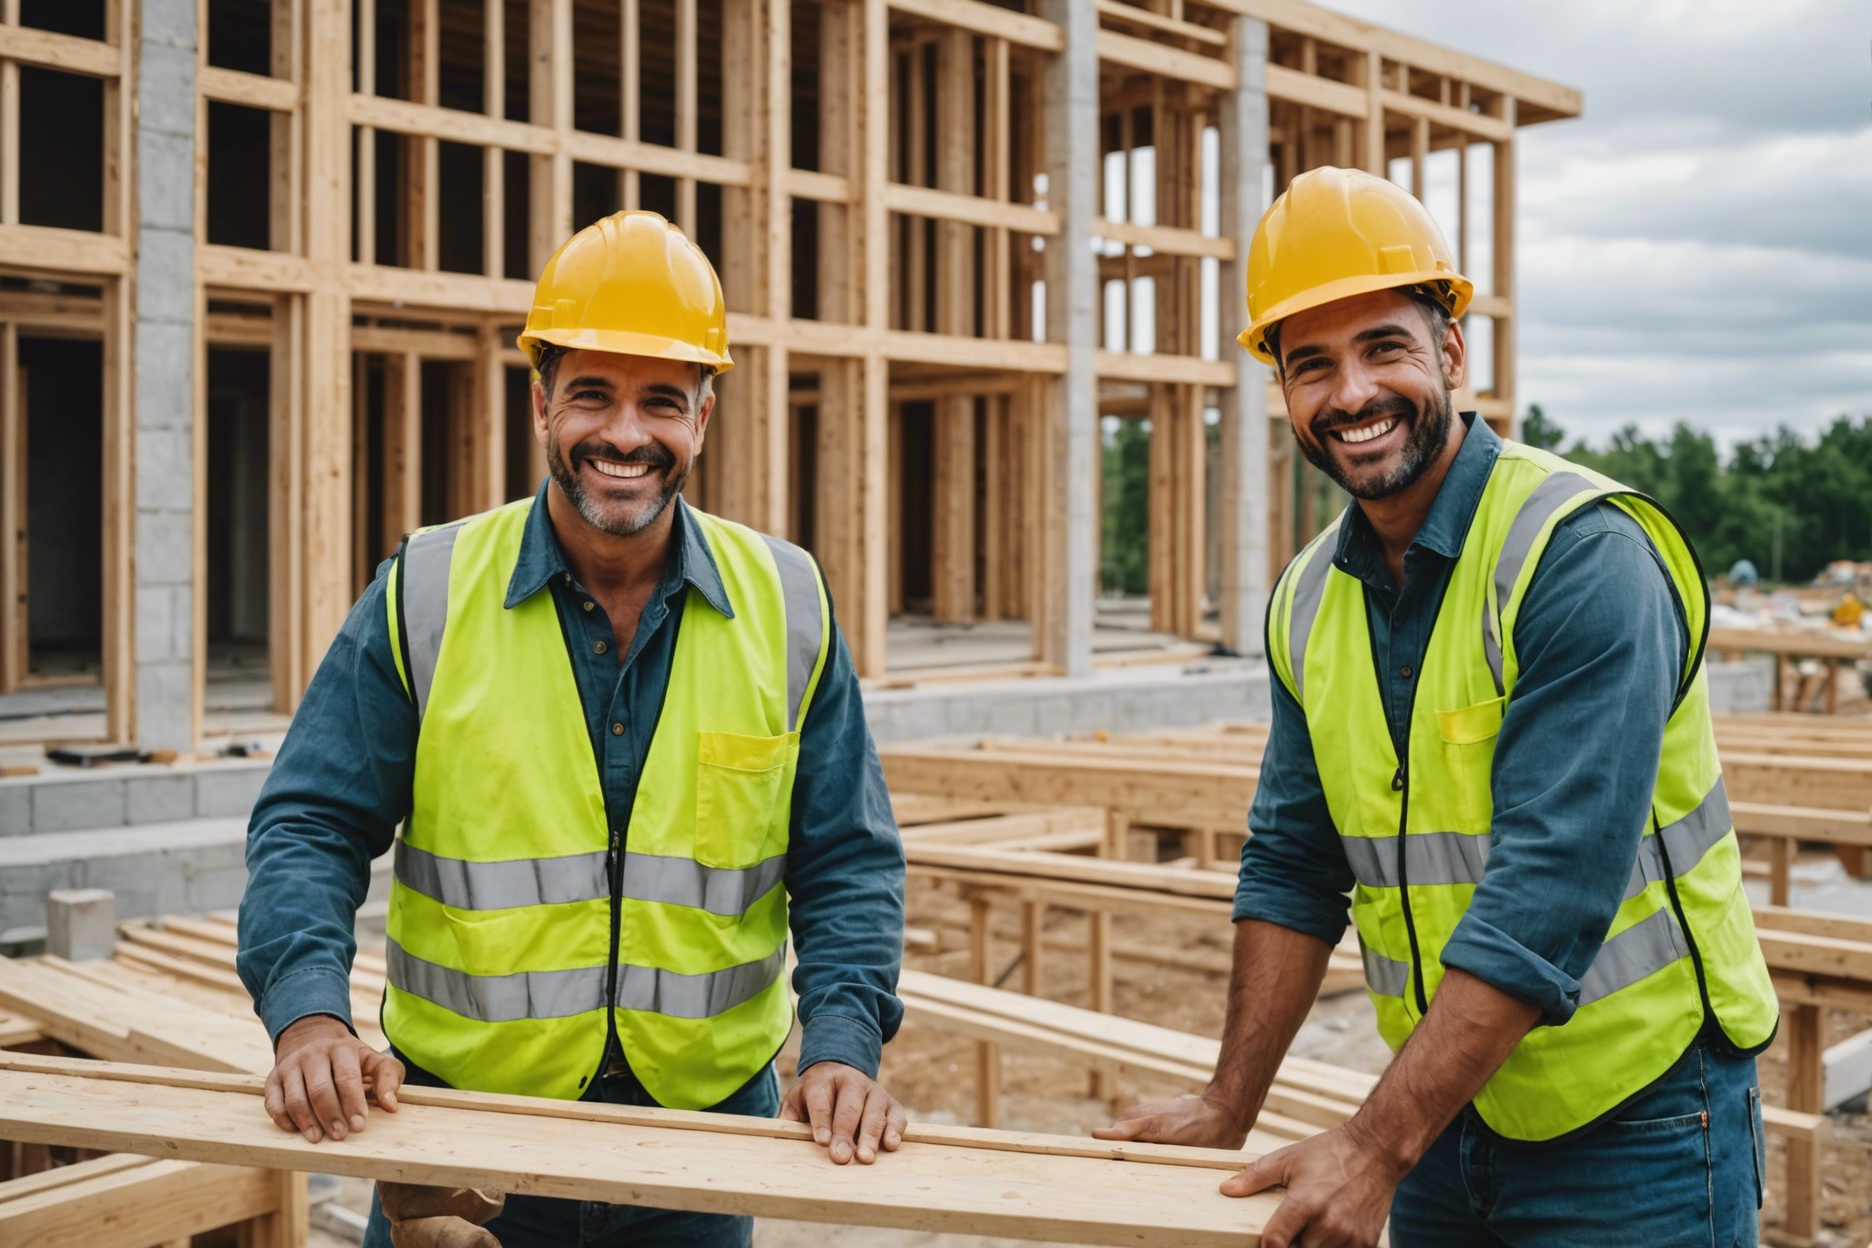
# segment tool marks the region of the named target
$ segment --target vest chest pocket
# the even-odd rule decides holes
[[[1502,696],[1464,708],[1437,711],[1438,729],[1442,744],[1442,759],[1447,775],[1455,782],[1451,802],[1467,826],[1452,830],[1478,833],[1486,829],[1492,813],[1491,778],[1492,759],[1504,712],[1506,697]]]
[[[796,732],[774,737],[757,737],[718,732],[699,732],[696,802],[696,859],[706,866],[736,869],[749,867],[785,852],[789,834],[790,792],[799,745]]]

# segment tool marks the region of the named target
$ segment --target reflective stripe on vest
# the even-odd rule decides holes
[[[599,852],[550,858],[475,863],[436,855],[397,841],[393,868],[398,883],[440,903],[460,910],[497,910],[541,904],[563,904],[607,899],[610,891],[606,876],[606,853]],[[622,895],[628,899],[687,906],[729,917],[741,915],[783,879],[786,857],[781,854],[745,869],[710,868],[692,859],[627,852],[624,856]]]
[[[1624,899],[1635,897],[1650,883],[1666,880],[1666,855],[1673,875],[1680,876],[1694,869],[1706,852],[1727,837],[1733,822],[1721,777],[1696,809],[1653,835],[1642,837]],[[1476,885],[1483,879],[1491,842],[1489,833],[1428,832],[1404,836],[1405,875],[1411,886]],[[1340,837],[1341,844],[1356,880],[1368,888],[1398,888],[1400,883],[1396,834],[1376,837]]]
[[[447,858],[410,848],[398,840],[395,877],[407,887],[445,905],[469,911],[605,899],[609,896],[604,853],[499,862],[474,862]],[[740,870],[707,867],[693,860],[627,852],[624,856],[622,897],[692,907],[727,917],[740,916],[781,881],[785,866],[784,854]],[[450,566],[459,522],[412,537],[403,553],[402,618],[408,650],[411,686],[420,716],[427,706],[446,623]],[[788,647],[788,728],[797,729],[801,708],[819,656],[823,625],[817,576],[809,555],[797,547],[762,534],[775,561],[786,612]]]
[[[403,553],[400,584],[401,608],[399,612],[410,662],[409,679],[419,718],[426,709],[446,626],[449,580],[455,539],[462,521],[412,536]],[[762,534],[775,561],[786,610],[789,646],[788,669],[788,729],[797,729],[800,711],[818,658],[823,629],[817,576],[810,556],[797,547]]]
[[[1587,478],[1576,473],[1557,470],[1543,479],[1524,501],[1511,524],[1494,570],[1495,606],[1493,612],[1485,608],[1482,622],[1485,657],[1498,695],[1505,692],[1499,613],[1509,601],[1527,558],[1544,527],[1564,501],[1596,488]]]
[[[1582,1008],[1646,978],[1689,954],[1688,944],[1683,939],[1672,911],[1661,909],[1604,942],[1581,980],[1578,1006]],[[1411,969],[1407,963],[1389,958],[1368,948],[1361,951],[1367,985],[1373,995],[1404,999]]]
[[[399,988],[476,1022],[496,1023],[568,1017],[605,1009],[605,965],[554,971],[534,971],[498,976],[476,976],[421,959],[391,940],[385,945],[389,977]],[[619,965],[619,1008],[646,1011],[683,1019],[709,1019],[755,998],[779,979],[785,964],[784,947],[759,960],[701,975],[686,975],[659,968],[625,964]]]

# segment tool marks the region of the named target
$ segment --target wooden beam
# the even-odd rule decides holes
[[[1097,32],[1097,54],[1101,61],[1181,81],[1227,91],[1236,88],[1235,70],[1227,61],[1101,28]]]
[[[1047,52],[1058,52],[1065,46],[1059,25],[1041,18],[1029,16],[978,0],[890,0],[889,8],[983,36],[1005,39],[1011,43]]]
[[[1252,1244],[1281,1198],[1271,1194],[1239,1201],[1219,1194],[1217,1171],[1240,1167],[1245,1154],[918,1126],[909,1128],[902,1148],[873,1167],[830,1166],[804,1125],[719,1115],[411,1089],[397,1115],[375,1115],[368,1131],[318,1146],[275,1128],[258,1107],[261,1079],[114,1068],[61,1059],[0,1057],[0,1130],[12,1139],[151,1153],[214,1162],[232,1158],[274,1167],[596,1201],[951,1232],[1108,1244],[1218,1246]]]

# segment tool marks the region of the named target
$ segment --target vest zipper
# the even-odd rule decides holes
[[[1420,1014],[1427,1014],[1428,1006],[1423,981],[1421,957],[1408,890],[1409,885],[1407,868],[1406,841],[1408,814],[1408,754],[1399,764],[1392,779],[1392,789],[1400,794],[1400,814],[1397,841],[1397,863],[1400,897],[1411,957],[1413,987]]]
[[[606,988],[608,1049],[622,1057],[621,1043],[615,1031],[615,1017],[618,993],[619,945],[621,933],[621,869],[620,836],[618,829],[612,828],[606,863],[610,900],[611,931]]]

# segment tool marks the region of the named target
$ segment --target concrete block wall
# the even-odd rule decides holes
[[[134,604],[136,679],[136,741],[146,749],[193,750],[196,742],[194,611],[194,373],[196,354],[196,290],[194,280],[194,169],[198,32],[196,0],[142,0],[137,85],[137,204],[134,360],[135,461]]]
[[[0,838],[105,829],[197,819],[230,818],[246,820],[271,765],[267,759],[252,759],[193,764],[147,765],[0,778]]]

